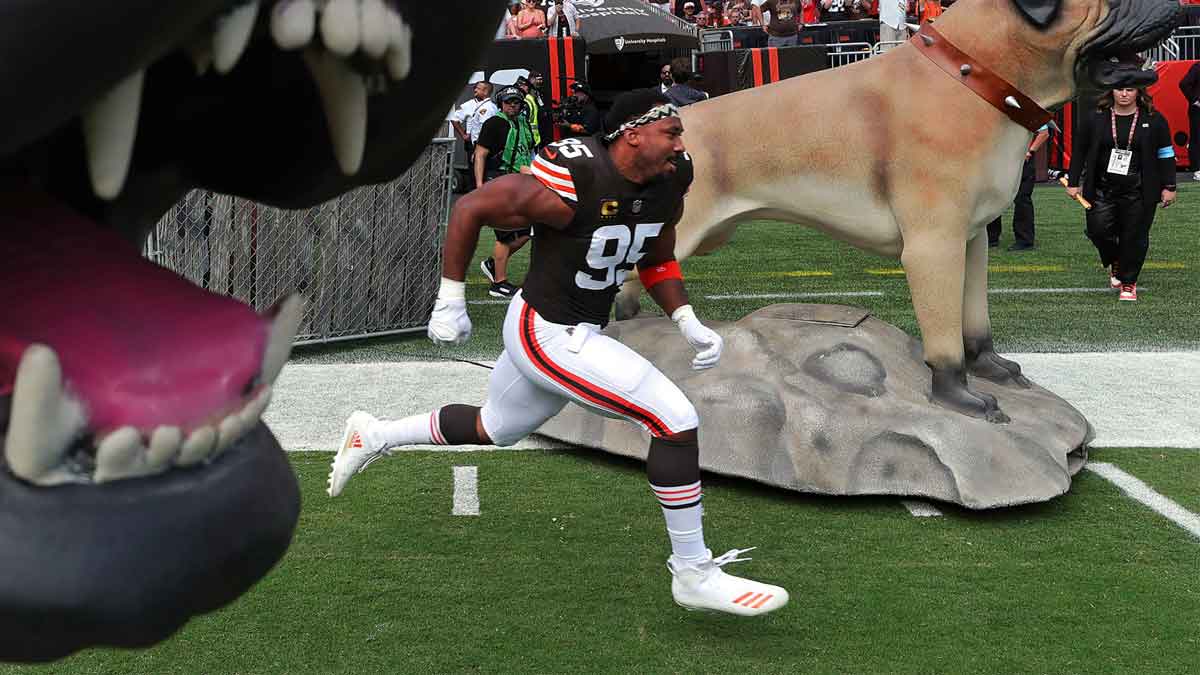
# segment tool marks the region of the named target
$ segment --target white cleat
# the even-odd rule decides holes
[[[353,475],[361,472],[372,462],[382,457],[391,455],[391,451],[381,442],[375,440],[368,432],[369,425],[377,420],[365,411],[354,411],[347,420],[340,447],[331,465],[327,491],[329,497],[336,497],[342,492],[346,484]]]
[[[734,549],[714,559],[710,550],[707,558],[699,562],[686,561],[673,555],[668,559],[667,565],[673,576],[672,585],[672,594],[676,603],[688,610],[710,610],[745,616],[756,616],[781,608],[789,601],[788,591],[780,587],[730,575],[721,570],[721,565],[750,559],[736,557],[754,548],[741,550]]]

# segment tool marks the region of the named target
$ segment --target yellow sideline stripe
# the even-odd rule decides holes
[[[833,276],[833,272],[824,270],[799,270],[801,271],[775,272],[766,275],[769,276],[802,277],[829,277]]]
[[[997,273],[1025,273],[1048,272],[1065,272],[1067,267],[1059,265],[989,265],[987,271]]]
[[[879,269],[869,269],[863,270],[869,274],[879,276],[891,276],[904,275],[905,271],[900,268],[881,268]]]
[[[1143,266],[1146,269],[1171,270],[1178,270],[1187,269],[1187,264],[1176,262],[1145,262]]]

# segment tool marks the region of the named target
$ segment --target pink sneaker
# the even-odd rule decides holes
[[[1125,284],[1121,284],[1119,298],[1120,301],[1137,301],[1137,290],[1136,283],[1127,283]]]
[[[1122,284],[1118,277],[1118,272],[1119,270],[1118,263],[1115,262],[1110,265],[1110,287],[1115,290],[1121,288]]]

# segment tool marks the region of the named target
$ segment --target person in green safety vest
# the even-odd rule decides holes
[[[534,155],[543,146],[542,131],[545,111],[543,98],[540,89],[544,82],[543,76],[536,71],[532,71],[525,77],[519,77],[516,81],[516,85],[525,93],[526,110],[533,135],[534,149]]]

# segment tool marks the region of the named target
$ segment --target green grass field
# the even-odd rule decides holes
[[[113,674],[276,673],[1153,673],[1200,673],[1200,541],[1088,470],[1079,473],[1069,494],[1044,504],[979,513],[941,505],[943,518],[914,518],[895,498],[824,498],[767,488],[742,480],[705,476],[708,542],[716,551],[757,544],[753,561],[729,569],[788,587],[794,599],[783,611],[755,620],[682,611],[671,601],[662,521],[638,463],[582,450],[469,453],[410,452],[373,465],[336,500],[323,494],[331,453],[293,454],[304,505],[292,548],[276,570],[245,596],[221,611],[194,620],[169,641],[143,651],[91,650],[43,667],[0,667],[0,673]],[[1175,207],[1159,213],[1139,302],[1119,305],[1113,293],[1013,293],[992,295],[993,325],[1001,351],[1197,350],[1200,185],[1186,184]],[[742,229],[731,247],[683,265],[699,316],[729,321],[776,300],[706,298],[726,294],[882,291],[883,296],[812,300],[860,305],[915,334],[916,329],[903,276],[870,271],[897,269],[898,263],[860,254],[808,231],[762,222]],[[1104,287],[1105,278],[1083,233],[1081,212],[1057,187],[1036,190],[1039,249],[1029,254],[996,253],[992,288],[1029,289]],[[296,362],[326,362],[495,357],[499,350],[500,305],[471,305],[475,336],[462,349],[434,350],[423,336],[302,350]],[[1193,449],[1094,449],[1091,459],[1116,465],[1193,512],[1200,511],[1200,451]],[[481,516],[451,516],[454,465],[478,466]],[[486,299],[486,289],[473,266],[472,299]],[[519,281],[528,255],[519,253],[512,274]]]

